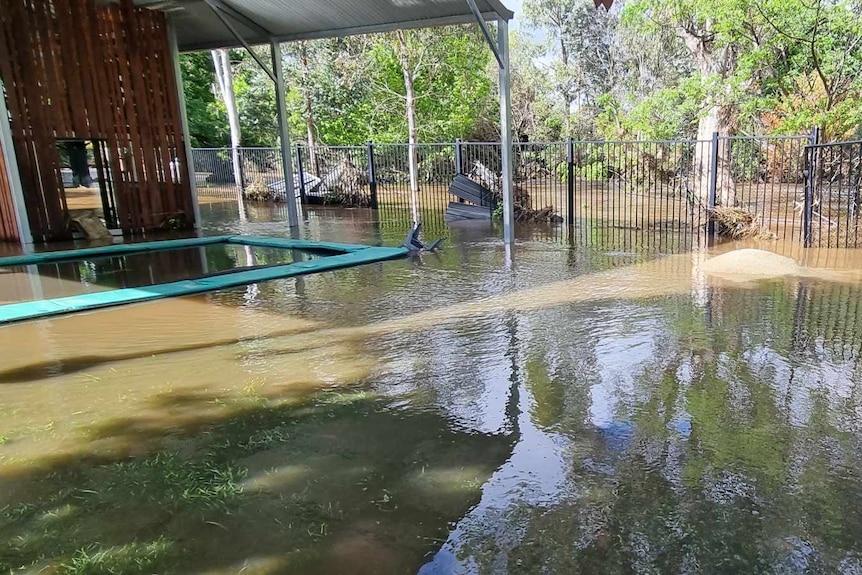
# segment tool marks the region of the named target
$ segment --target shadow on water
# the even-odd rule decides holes
[[[282,330],[274,330],[265,336],[238,338],[227,338],[215,339],[204,342],[182,345],[175,345],[168,348],[148,348],[130,352],[99,355],[83,355],[63,358],[62,361],[50,360],[24,365],[0,371],[0,384],[26,383],[52,377],[59,377],[86,371],[104,364],[137,359],[178,354],[199,350],[253,343],[257,341],[275,337],[298,335],[312,331],[312,329],[291,328]],[[309,347],[296,347],[283,353],[297,353],[306,351]]]
[[[91,430],[94,442],[108,436],[140,455],[127,459],[77,453],[54,457],[0,476],[0,571],[9,572],[26,565],[62,565],[60,571],[70,573],[236,573],[404,573],[415,569],[424,555],[435,548],[448,529],[477,499],[486,477],[509,455],[512,439],[506,435],[469,434],[452,430],[445,420],[432,413],[412,413],[393,408],[390,400],[357,389],[347,393],[325,393],[303,398],[260,398],[249,405],[212,407],[221,398],[204,392],[155,398],[162,420],[131,417],[110,421]]]

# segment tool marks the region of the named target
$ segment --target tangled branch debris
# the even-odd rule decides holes
[[[333,203],[348,207],[368,207],[370,198],[363,190],[363,186],[367,183],[367,174],[358,168],[346,156],[342,159],[334,173],[334,178],[328,175],[324,180],[329,186],[329,192],[326,199],[327,203]]]
[[[552,206],[535,209],[532,206],[531,196],[523,186],[515,185],[513,192],[513,200],[515,216],[515,220],[519,222],[536,223],[558,223],[562,221],[562,217],[557,214]],[[486,187],[493,193],[497,205],[503,205],[501,177],[487,168],[481,162],[476,161],[469,177]]]
[[[283,198],[278,195],[270,186],[268,186],[262,177],[258,177],[248,185],[245,187],[244,194],[245,199],[253,201],[281,201]]]
[[[723,206],[717,206],[711,210],[710,216],[717,224],[717,232],[719,236],[728,237],[734,239],[761,239],[765,240],[776,239],[777,235],[764,226],[761,218],[752,212],[739,207]]]

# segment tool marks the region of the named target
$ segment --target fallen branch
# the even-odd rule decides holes
[[[710,210],[710,217],[718,224],[716,232],[720,236],[736,239],[777,239],[776,234],[764,226],[759,216],[743,208],[726,206],[718,206]]]

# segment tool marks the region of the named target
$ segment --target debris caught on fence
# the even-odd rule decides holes
[[[557,214],[553,206],[548,206],[537,209],[533,208],[531,198],[525,187],[515,184],[513,191],[513,203],[515,220],[519,222],[536,223],[559,223],[563,221],[562,217]],[[498,206],[502,206],[503,201],[501,177],[490,170],[480,162],[476,160],[470,174],[470,178],[475,180],[492,191]]]
[[[367,183],[367,174],[358,168],[346,156],[343,157],[336,170],[326,176],[324,180],[328,188],[326,203],[333,203],[348,207],[369,207],[370,199],[363,188]]]
[[[734,239],[758,239],[769,240],[777,238],[776,234],[763,225],[761,216],[740,207],[724,206],[717,206],[710,211],[710,217],[717,223],[716,232],[719,236],[728,237]]]
[[[258,177],[244,189],[244,195],[245,199],[253,201],[284,201],[284,193],[280,194],[271,187],[267,185],[263,178]]]

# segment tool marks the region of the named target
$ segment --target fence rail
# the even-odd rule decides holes
[[[752,214],[762,226],[780,238],[800,241],[809,246],[855,247],[859,244],[858,224],[860,172],[862,165],[862,142],[818,143],[816,129],[811,135],[755,137],[740,136],[695,140],[521,142],[514,145],[515,195],[522,208],[540,211],[556,222],[571,224],[581,234],[641,231],[687,235],[713,229],[708,212],[717,205],[734,205]],[[369,143],[362,146],[294,146],[292,151],[297,195],[306,203],[325,203],[378,209],[380,220],[407,223],[413,220],[408,144]],[[418,171],[418,189],[415,200],[422,220],[442,223],[448,204],[459,200],[448,193],[449,184],[457,174],[467,175],[498,192],[501,167],[501,143],[456,141],[452,143],[428,143],[415,145]],[[285,182],[278,148],[238,148],[235,153],[230,149],[195,149],[193,155],[199,196],[231,199],[283,200]]]

